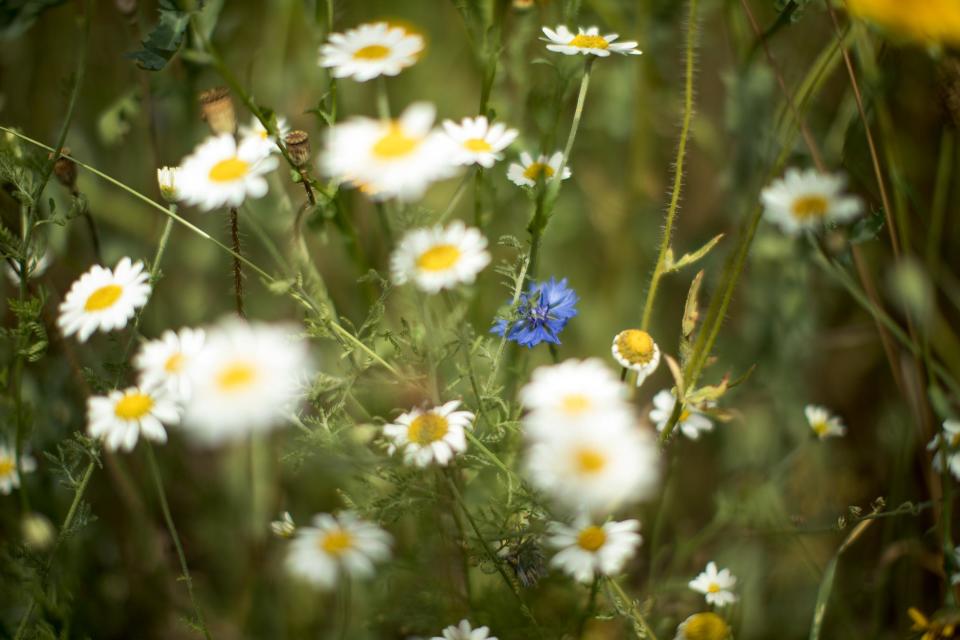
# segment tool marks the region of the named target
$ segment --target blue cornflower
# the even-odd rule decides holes
[[[531,283],[527,292],[521,294],[516,314],[516,319],[512,321],[501,319],[496,321],[491,331],[530,349],[541,342],[560,344],[558,336],[571,318],[578,314],[575,306],[579,299],[574,291],[568,287],[566,277],[558,282],[552,276],[549,281],[538,283]]]

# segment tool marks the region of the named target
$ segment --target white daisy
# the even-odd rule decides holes
[[[151,293],[148,274],[140,261],[133,263],[129,257],[123,257],[112,270],[96,264],[74,282],[59,308],[58,325],[66,338],[76,333],[79,341],[85,342],[95,330],[107,332],[124,327],[140,307],[145,305]]]
[[[207,331],[204,346],[187,363],[186,372],[192,391],[185,408],[184,427],[198,442],[212,445],[241,438],[253,432],[263,432],[281,424],[286,414],[294,408],[299,393],[311,371],[306,343],[291,326],[248,323],[232,317]]]
[[[610,424],[600,422],[591,428],[559,431],[551,438],[533,442],[527,453],[527,470],[533,484],[561,504],[572,509],[608,513],[625,503],[643,500],[652,494],[658,482],[658,451],[654,440],[645,432],[616,423]]]
[[[792,168],[787,170],[783,178],[776,180],[761,192],[761,199],[765,208],[764,215],[771,222],[777,225],[787,234],[796,234],[803,230],[818,227],[825,223],[843,224],[863,213],[863,204],[859,198],[842,194],[846,181],[842,175],[823,174],[813,169],[802,171]]]
[[[166,166],[157,169],[157,177],[159,189],[164,200],[171,203],[179,201],[182,197],[178,185],[179,167],[170,167]]]
[[[260,198],[267,193],[268,185],[264,175],[275,169],[279,163],[259,137],[247,137],[239,145],[230,133],[211,137],[196,147],[193,153],[184,159],[177,175],[177,182],[182,199],[189,204],[198,206],[207,211],[225,206],[239,207],[247,197]]]
[[[510,181],[519,186],[535,187],[540,179],[546,181],[551,179],[559,169],[563,159],[563,153],[559,151],[548,157],[543,153],[535,160],[527,151],[520,153],[519,163],[511,163],[508,169],[507,176]],[[568,165],[563,168],[562,180],[567,180],[573,175]]]
[[[661,356],[660,349],[646,330],[630,329],[621,332],[615,336],[611,349],[613,357],[623,367],[635,371],[637,375],[636,386],[640,386],[650,374],[654,372],[659,364]]]
[[[550,545],[560,550],[549,563],[570,575],[579,582],[590,583],[596,575],[613,575],[621,571],[626,562],[633,556],[642,539],[639,533],[640,523],[635,519],[620,522],[612,521],[597,525],[589,517],[581,515],[574,523],[572,527],[558,522],[551,522],[548,528]]]
[[[502,151],[508,147],[518,136],[518,131],[514,129],[509,129],[502,123],[497,123],[490,125],[486,117],[480,116],[476,118],[464,118],[459,125],[451,120],[444,120],[443,126],[454,148],[452,159],[453,164],[462,165],[478,164],[486,168],[491,168],[495,163],[503,158]]]
[[[689,582],[689,587],[693,590],[704,594],[707,603],[720,607],[736,602],[737,597],[732,591],[736,584],[737,580],[728,569],[717,571],[717,565],[713,562],[708,562],[705,571],[700,574],[693,580]]]
[[[465,452],[467,447],[465,430],[471,428],[475,415],[468,411],[456,411],[461,401],[450,401],[441,406],[426,411],[416,408],[398,417],[394,423],[383,426],[383,433],[391,442],[387,451],[391,454],[398,450],[402,450],[405,463],[425,467],[434,461],[438,464],[445,465],[457,454]]]
[[[808,405],[803,409],[808,423],[814,434],[821,440],[831,437],[840,437],[846,434],[846,428],[839,417],[831,414],[827,408],[816,405]]]
[[[408,201],[421,197],[430,183],[453,174],[456,168],[451,161],[451,144],[443,133],[432,128],[436,110],[430,103],[413,103],[395,120],[378,120],[362,117],[355,117],[330,128],[326,147],[319,160],[322,172],[334,178],[355,185],[375,199],[397,198]]]
[[[542,28],[543,34],[548,37],[540,39],[549,43],[546,48],[551,51],[562,53],[566,55],[593,55],[601,57],[607,57],[612,53],[627,55],[639,55],[643,52],[637,49],[638,43],[634,41],[615,42],[619,36],[615,33],[600,35],[598,27],[590,27],[585,30],[580,26],[576,35],[571,32],[566,26],[560,25],[555,31],[547,27]]]
[[[286,560],[287,569],[318,587],[328,589],[334,587],[341,574],[356,578],[365,578],[374,574],[374,564],[386,560],[390,554],[391,536],[377,525],[363,520],[348,510],[337,515],[325,514],[315,515],[312,521],[313,526],[297,528],[294,539],[290,544]]]
[[[709,611],[694,614],[690,616],[679,625],[674,640],[728,640],[731,636],[731,629],[724,619],[715,613]]]
[[[682,411],[675,427],[685,436],[692,440],[698,439],[700,434],[712,431],[714,424],[708,417],[693,407],[686,405]],[[655,423],[658,432],[663,432],[673,412],[676,401],[674,393],[669,390],[662,390],[653,397],[654,408],[649,412],[649,419]]]
[[[960,481],[960,421],[954,420],[945,420],[943,424],[943,433],[937,433],[927,446],[928,451],[932,452],[932,464],[935,471],[942,472],[944,452],[940,450],[942,435],[946,435],[946,456],[947,467],[956,479]]]
[[[136,444],[141,433],[144,438],[161,443],[167,442],[167,435],[163,425],[174,425],[180,421],[180,409],[176,401],[162,388],[146,389],[139,387],[130,387],[122,391],[116,389],[105,396],[90,397],[87,403],[88,433],[91,437],[102,439],[106,448],[112,451],[120,449],[131,451]]]
[[[184,374],[188,364],[204,346],[205,334],[202,329],[181,328],[178,332],[166,330],[160,338],[143,344],[134,359],[134,365],[139,371],[139,385],[149,388],[155,386],[163,386],[177,399],[183,401],[189,399],[191,390],[189,378]]]
[[[490,631],[488,627],[484,626],[473,629],[470,622],[465,619],[460,621],[459,625],[453,625],[449,626],[442,631],[442,636],[435,636],[430,640],[497,640],[497,638],[489,635]]]
[[[27,263],[27,280],[32,279],[44,274],[49,267],[52,260],[52,255],[49,250],[45,250],[43,254],[31,256]],[[5,264],[5,273],[12,284],[19,285],[20,281],[20,262],[17,260],[8,260]]]
[[[15,450],[0,443],[0,494],[7,495],[11,494],[13,490],[20,487],[21,479],[17,467],[16,455]],[[33,457],[22,453],[21,464],[22,471],[26,473],[33,472],[36,467],[36,463]]]
[[[359,82],[367,81],[382,75],[396,76],[404,69],[416,63],[419,55],[424,49],[424,40],[420,35],[409,32],[400,26],[392,26],[385,22],[363,24],[344,33],[331,33],[326,44],[321,46],[319,64],[323,67],[332,68],[332,75],[337,78],[350,77]]]
[[[393,253],[391,259],[391,271],[394,282],[400,285],[412,280],[421,290],[431,293],[436,293],[443,289],[450,289],[461,283],[474,283],[477,274],[489,264],[491,257],[487,249],[487,240],[478,229],[466,227],[461,221],[454,221],[445,228],[440,226],[412,230],[405,235]]]
[[[249,126],[240,125],[239,132],[243,140],[249,139],[256,140],[263,144],[264,148],[267,153],[278,153],[280,150],[276,138],[270,135],[266,128],[256,116],[252,116]],[[286,118],[277,116],[276,125],[280,140],[284,140],[287,135],[290,131]]]

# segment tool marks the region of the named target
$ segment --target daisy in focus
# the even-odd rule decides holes
[[[283,423],[288,412],[292,411],[311,371],[306,342],[292,326],[249,323],[230,317],[207,331],[204,346],[187,362],[185,371],[191,387],[190,400],[186,403],[183,427],[197,442],[213,445],[242,438],[252,433],[267,431]]]
[[[391,536],[377,525],[363,520],[348,510],[337,515],[321,514],[314,517],[311,526],[298,528],[288,550],[286,566],[289,571],[320,588],[329,589],[335,586],[342,574],[352,578],[366,578],[374,575],[374,564],[388,559],[390,555]]]
[[[465,452],[467,447],[465,430],[471,428],[475,417],[473,413],[466,411],[457,411],[461,401],[450,401],[441,406],[426,410],[416,408],[399,416],[394,422],[383,427],[383,433],[390,441],[388,451],[391,455],[399,450],[403,453],[405,463],[421,467],[425,467],[434,462],[442,466],[448,464],[456,454]]]
[[[278,162],[259,136],[247,137],[238,144],[233,136],[228,133],[211,137],[196,147],[193,153],[184,159],[177,174],[177,183],[181,197],[187,204],[196,205],[207,211],[226,206],[239,207],[247,197],[260,198],[267,194],[268,185],[264,175],[277,168]]]
[[[133,263],[129,257],[123,257],[112,270],[97,264],[75,281],[59,307],[58,325],[66,338],[75,334],[80,342],[85,342],[94,331],[107,332],[122,328],[148,300],[151,292],[149,277],[142,262]]]
[[[943,471],[944,463],[944,457],[946,457],[946,464],[950,471],[956,479],[960,481],[960,421],[954,420],[945,420],[942,425],[942,432],[936,434],[927,446],[927,450],[932,452],[932,463],[934,470],[939,473]],[[945,441],[945,448],[941,443]]]
[[[177,399],[185,401],[190,397],[191,387],[189,378],[185,374],[187,365],[197,355],[204,345],[205,334],[202,329],[183,328],[176,332],[169,330],[164,332],[160,339],[147,342],[143,344],[134,359],[134,365],[139,371],[139,384],[147,388],[162,386]]]
[[[319,66],[332,69],[332,75],[336,78],[350,77],[357,81],[362,82],[381,76],[396,76],[404,69],[415,64],[425,45],[423,38],[417,34],[411,33],[402,27],[392,26],[385,22],[378,22],[361,25],[344,33],[331,33],[326,44],[320,48]]]
[[[905,2],[901,0],[847,0],[846,5],[851,14],[872,21],[886,29],[928,45],[947,44],[960,44],[960,5],[954,0],[925,0],[917,2]]]
[[[675,428],[679,430],[683,435],[692,440],[697,440],[701,434],[712,431],[714,424],[706,415],[689,406],[685,406],[681,413]],[[649,419],[655,423],[658,432],[662,432],[666,427],[673,412],[676,402],[676,398],[672,390],[661,390],[653,398],[654,407],[649,413]]]
[[[276,138],[270,135],[267,129],[256,116],[252,116],[251,120],[249,125],[241,125],[239,129],[240,135],[245,142],[248,139],[259,140],[267,153],[279,153],[280,149]],[[276,122],[277,131],[280,141],[284,139],[291,130],[285,117],[277,117]]]
[[[612,52],[624,55],[641,55],[643,51],[637,50],[638,43],[634,41],[628,41],[616,42],[620,35],[613,33],[600,35],[599,28],[595,26],[584,29],[579,26],[577,34],[573,34],[566,26],[561,25],[555,30],[543,26],[542,31],[546,37],[540,39],[548,43],[546,48],[551,51],[569,55],[592,55],[600,57],[608,57]]]
[[[535,160],[527,151],[520,153],[519,163],[513,163],[508,167],[507,178],[516,185],[533,188],[541,179],[545,182],[553,178],[563,163],[563,153],[559,150],[549,157],[542,154]],[[564,166],[561,179],[566,180],[573,176],[569,166]]]
[[[451,159],[451,148],[445,134],[433,128],[435,109],[430,103],[413,103],[395,120],[378,120],[362,117],[355,117],[330,128],[326,147],[319,160],[321,170],[330,177],[355,185],[375,199],[397,198],[408,201],[420,198],[432,182],[452,175],[457,170]]]
[[[689,582],[689,588],[705,595],[706,603],[721,607],[736,602],[737,597],[732,591],[736,584],[737,580],[728,569],[718,571],[715,562],[708,562],[705,571]]]
[[[170,203],[177,202],[183,198],[177,185],[179,172],[179,167],[170,167],[166,166],[157,169],[157,175],[158,187],[164,200]]]
[[[831,437],[840,437],[844,436],[846,432],[846,428],[839,417],[832,414],[827,408],[816,405],[807,405],[804,409],[804,413],[808,424],[816,437],[822,440]]]
[[[129,452],[134,448],[141,434],[146,439],[160,443],[166,442],[167,436],[163,424],[172,425],[179,423],[181,411],[176,401],[168,395],[163,388],[147,389],[139,387],[131,387],[122,391],[115,390],[104,396],[89,397],[87,404],[87,432],[91,437],[101,439],[108,450],[112,451],[123,450]]]
[[[707,611],[691,615],[679,625],[674,640],[727,640],[732,637],[731,629],[724,619],[715,613]]]
[[[765,209],[764,215],[768,221],[779,226],[784,233],[794,235],[804,230],[818,228],[825,224],[843,224],[862,214],[863,204],[857,196],[843,195],[846,179],[840,175],[823,174],[813,169],[802,171],[792,168],[787,170],[783,178],[776,180],[761,191],[761,200]]]
[[[611,349],[614,358],[622,367],[636,372],[636,387],[642,385],[646,378],[655,371],[660,362],[661,354],[658,346],[647,331],[635,329],[630,329],[618,333],[614,338]]]
[[[571,318],[577,315],[576,303],[580,300],[574,291],[568,287],[566,277],[558,282],[552,276],[549,281],[539,283],[531,282],[527,291],[520,296],[514,320],[500,319],[496,320],[490,332],[504,337],[522,346],[531,348],[543,342],[560,345],[559,335]]]
[[[475,118],[465,118],[458,124],[450,120],[445,120],[442,125],[453,147],[452,162],[457,165],[468,165],[477,164],[485,168],[490,168],[498,161],[503,159],[502,151],[508,147],[518,136],[517,129],[509,129],[502,123],[490,124],[485,116],[480,116]]]
[[[487,240],[478,229],[466,227],[461,221],[455,221],[445,228],[440,226],[412,230],[405,235],[391,256],[391,270],[394,283],[403,284],[412,281],[420,289],[429,293],[436,293],[443,289],[450,289],[461,283],[469,284],[474,282],[478,273],[489,264],[491,257],[487,249]]]
[[[15,450],[8,447],[0,442],[0,494],[5,495],[11,494],[14,489],[19,489],[21,482],[21,478],[18,470]],[[36,468],[36,462],[33,457],[23,454],[20,461],[20,465],[24,473],[33,472]]]
[[[596,575],[610,576],[619,573],[625,564],[634,554],[642,539],[639,533],[640,523],[636,520],[629,520],[620,522],[610,521],[600,525],[594,524],[588,517],[582,516],[571,526],[556,522],[550,522],[548,544],[560,550],[552,559],[550,564],[560,569],[580,582],[589,584]]]
[[[442,636],[435,636],[430,640],[497,640],[497,638],[489,635],[490,631],[488,627],[484,626],[473,629],[470,622],[465,619],[460,621],[459,625],[452,625],[446,628],[442,632]]]

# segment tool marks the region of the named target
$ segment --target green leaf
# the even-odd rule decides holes
[[[885,225],[885,218],[883,212],[878,210],[862,218],[855,223],[851,229],[849,237],[850,244],[861,244],[875,239],[880,233]]]
[[[159,6],[160,20],[154,28],[141,43],[143,48],[134,52],[128,53],[126,57],[133,59],[141,69],[153,71],[159,71],[166,65],[178,50],[183,41],[185,32],[189,22],[189,14],[179,9],[174,0],[160,0]]]
[[[691,253],[684,254],[675,264],[672,260],[672,252],[669,254],[671,258],[664,271],[666,273],[677,271],[684,267],[692,264],[698,261],[708,254],[718,242],[722,239],[724,234],[718,234],[699,249]]]

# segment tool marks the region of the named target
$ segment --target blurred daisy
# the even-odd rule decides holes
[[[147,342],[143,344],[134,359],[134,365],[139,371],[139,382],[142,387],[164,386],[176,399],[184,401],[190,398],[190,379],[185,375],[187,365],[204,346],[205,334],[202,329],[183,328],[176,332],[169,330],[165,331],[160,339]]]
[[[329,176],[357,186],[376,200],[396,197],[402,200],[413,200],[422,196],[429,184],[454,173],[456,168],[451,161],[451,149],[445,134],[432,128],[436,110],[430,103],[413,103],[395,120],[378,120],[362,117],[355,117],[330,128],[326,147],[320,159],[321,170]]]
[[[542,153],[535,161],[527,151],[520,153],[519,163],[512,163],[508,168],[507,176],[510,181],[519,186],[534,187],[540,179],[546,181],[552,178],[560,168],[563,161],[563,153],[559,151],[548,157]],[[567,180],[573,175],[568,165],[563,167],[562,180]]]
[[[177,175],[177,181],[181,196],[186,203],[199,206],[208,211],[224,206],[239,207],[247,197],[260,198],[267,194],[268,186],[264,175],[277,168],[278,163],[258,136],[245,138],[239,145],[231,134],[222,134],[209,138],[198,146],[191,155],[184,159]]]
[[[590,583],[596,575],[613,575],[621,571],[626,562],[633,556],[642,539],[639,533],[640,523],[636,520],[629,520],[620,522],[612,521],[597,526],[588,516],[580,516],[572,527],[558,522],[551,522],[548,528],[548,544],[560,550],[552,559],[550,564],[560,569],[581,583]]]
[[[693,440],[697,440],[701,433],[711,432],[714,425],[708,417],[688,405],[682,411],[675,427],[685,436]],[[658,432],[662,432],[668,423],[675,406],[676,398],[672,390],[662,390],[653,397],[654,408],[649,413],[649,419],[655,423]]]
[[[863,206],[860,198],[842,194],[846,181],[842,175],[823,174],[813,169],[802,171],[792,168],[787,170],[783,178],[776,180],[761,192],[761,199],[765,208],[764,215],[768,221],[778,225],[784,233],[795,234],[806,229],[816,228],[826,223],[843,224],[862,214]]]
[[[344,33],[331,33],[326,44],[321,46],[319,64],[323,67],[332,69],[332,75],[337,78],[350,77],[359,82],[367,81],[382,75],[389,76],[396,76],[404,69],[416,63],[418,56],[424,49],[424,40],[419,34],[411,33],[402,27],[392,26],[385,22],[363,24]]]
[[[279,520],[273,521],[270,524],[271,532],[276,536],[282,538],[292,538],[296,530],[296,527],[291,515],[289,512],[284,512]]]
[[[107,332],[124,327],[140,307],[145,305],[151,292],[149,277],[142,262],[133,263],[129,257],[123,257],[112,270],[97,264],[75,281],[59,307],[58,325],[66,338],[76,333],[79,341],[84,343],[95,330]]]
[[[179,167],[169,167],[165,166],[157,169],[157,175],[158,185],[161,195],[166,202],[173,203],[182,199],[182,195],[178,186]]]
[[[184,427],[198,441],[211,445],[241,438],[253,432],[262,432],[278,426],[295,406],[297,398],[311,371],[306,343],[291,326],[248,323],[231,317],[206,332],[204,347],[190,358],[185,369],[192,391],[185,408]]]
[[[621,332],[615,336],[611,349],[613,357],[623,367],[635,371],[637,375],[636,386],[640,386],[649,375],[655,371],[660,361],[661,354],[658,346],[647,331],[635,329],[630,329]]]
[[[464,118],[459,125],[451,120],[444,120],[443,126],[454,148],[452,162],[458,165],[478,164],[485,168],[491,168],[495,163],[503,158],[502,151],[508,147],[516,138],[519,132],[515,129],[508,129],[502,122],[490,125],[486,117],[480,116],[476,118]]]
[[[901,0],[847,0],[846,5],[851,14],[870,20],[894,32],[929,45],[945,43],[960,44],[960,5],[954,0],[926,0],[915,2],[905,2]]]
[[[395,422],[384,426],[383,433],[391,442],[387,451],[392,454],[398,450],[403,452],[405,462],[420,467],[427,467],[432,461],[445,466],[456,454],[465,452],[467,447],[465,430],[471,428],[475,415],[468,411],[457,411],[461,401],[452,401],[429,410],[416,408],[398,417]]]
[[[500,319],[495,322],[490,332],[504,337],[520,345],[530,348],[544,342],[560,344],[559,335],[571,318],[577,315],[576,304],[579,300],[575,292],[567,286],[567,278],[557,282],[552,276],[549,281],[539,283],[531,282],[527,292],[521,294],[513,320]]]
[[[393,253],[391,259],[391,269],[394,282],[400,285],[412,280],[418,288],[429,293],[436,293],[443,289],[448,289],[462,283],[473,283],[477,274],[489,264],[491,257],[487,250],[487,240],[478,229],[466,227],[461,221],[455,221],[445,228],[440,226],[412,230],[405,235]]]
[[[27,263],[27,280],[32,279],[44,274],[49,267],[52,260],[52,255],[48,249],[43,254],[31,256]],[[19,285],[20,281],[20,262],[17,260],[7,260],[5,264],[5,271],[8,278],[12,284]]]
[[[87,404],[87,432],[91,437],[101,439],[108,450],[115,451],[121,449],[128,452],[133,449],[142,433],[144,438],[161,443],[167,442],[167,435],[163,425],[177,424],[180,419],[180,409],[176,401],[162,388],[157,388],[148,390],[141,387],[130,387],[122,391],[116,389],[105,396],[94,396],[89,398]]]
[[[549,43],[546,47],[549,51],[557,52],[567,55],[593,55],[601,57],[607,57],[612,53],[627,55],[639,55],[643,52],[637,49],[638,43],[634,41],[615,42],[619,36],[615,33],[600,35],[598,27],[590,27],[585,30],[580,26],[576,35],[571,32],[566,26],[560,25],[555,31],[547,27],[541,28],[546,38],[540,39]]]
[[[722,617],[713,612],[708,611],[691,615],[678,626],[677,632],[674,640],[728,640],[731,636],[731,629]]]
[[[808,423],[813,432],[819,439],[823,440],[829,437],[840,437],[846,434],[846,429],[838,416],[832,415],[828,409],[824,407],[816,405],[807,405],[804,409],[805,416]]]
[[[600,422],[594,428],[559,431],[550,438],[537,441],[528,449],[527,470],[533,484],[563,505],[575,510],[608,513],[625,503],[643,500],[652,494],[658,482],[658,452],[655,442],[644,432],[618,424],[607,424]]]
[[[932,452],[932,464],[935,471],[942,472],[943,468],[943,459],[945,455],[947,466],[956,479],[960,481],[960,421],[954,420],[945,420],[942,425],[943,429],[942,433],[937,433],[932,440],[928,443],[927,450]],[[944,435],[946,440],[946,449],[941,452],[941,444]]]
[[[17,467],[16,455],[15,450],[0,443],[0,494],[7,495],[11,494],[13,490],[20,487],[21,479]],[[22,471],[26,473],[33,472],[36,467],[36,463],[33,457],[23,453],[21,460]]]
[[[287,569],[292,573],[307,580],[317,587],[329,589],[335,586],[341,574],[356,578],[365,578],[374,574],[374,564],[386,560],[390,554],[391,536],[376,524],[362,520],[350,511],[335,516],[330,514],[321,514],[314,517],[311,526],[298,528],[290,545],[286,560]]]
[[[497,638],[489,635],[490,631],[488,627],[484,626],[473,629],[470,622],[465,619],[460,621],[459,625],[452,625],[446,628],[442,632],[442,636],[435,636],[430,640],[497,640]]]
[[[247,139],[257,140],[264,145],[264,150],[268,153],[278,153],[280,149],[277,142],[277,138],[271,136],[266,128],[256,116],[252,116],[249,126],[240,125],[239,132],[244,142]],[[276,121],[276,125],[280,140],[284,139],[291,130],[285,117],[277,117]]]
[[[737,597],[732,591],[736,584],[737,580],[728,569],[718,571],[715,562],[708,562],[705,571],[689,582],[689,587],[693,590],[704,594],[707,603],[720,607],[736,602]]]

